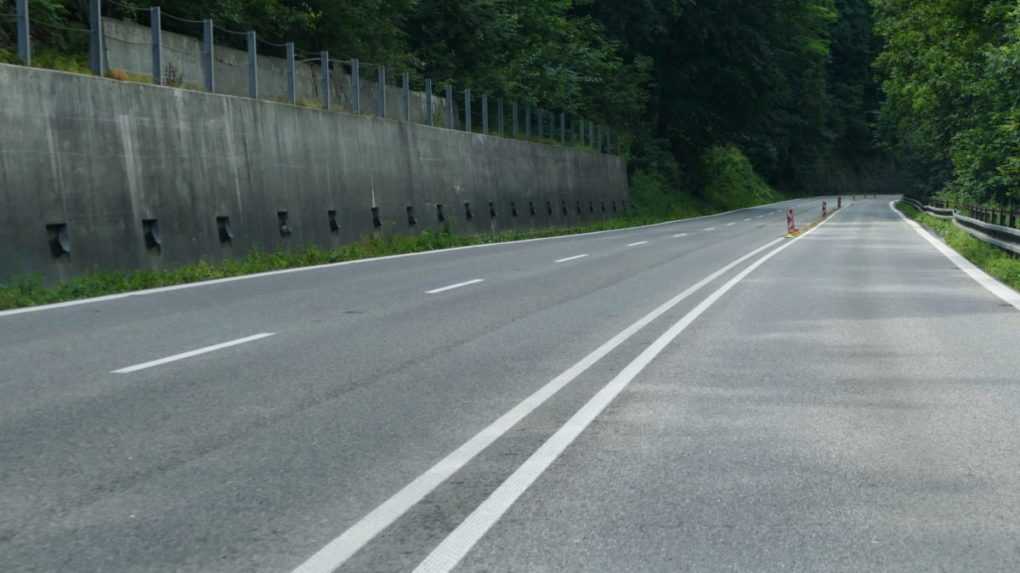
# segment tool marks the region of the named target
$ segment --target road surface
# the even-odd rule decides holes
[[[1020,312],[967,275],[891,210],[887,198],[859,199],[798,240],[783,239],[786,205],[813,219],[821,199],[804,200],[646,228],[441,252],[291,272],[0,316],[0,571],[1020,571],[1020,363]]]

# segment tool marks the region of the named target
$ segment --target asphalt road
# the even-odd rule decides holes
[[[975,282],[891,211],[884,198],[857,201],[799,240],[782,239],[785,204],[639,229],[441,252],[286,273],[0,316],[0,571],[726,571],[1020,571],[1020,373],[1017,360],[1020,312]],[[790,202],[804,218],[816,218],[821,198]]]

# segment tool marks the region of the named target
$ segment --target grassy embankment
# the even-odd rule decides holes
[[[952,248],[987,273],[1016,290],[1020,290],[1020,260],[1003,250],[976,239],[958,227],[950,221],[937,218],[920,211],[906,201],[900,201],[895,205],[903,214],[921,224],[938,235]]]

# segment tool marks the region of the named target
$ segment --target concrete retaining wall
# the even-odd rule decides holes
[[[304,109],[279,103],[138,84],[0,64],[0,279],[36,272],[51,280],[99,269],[153,268],[243,255],[252,249],[273,250],[309,244],[330,247],[353,241],[373,232],[404,233],[441,228],[437,212],[441,204],[448,224],[457,233],[570,224],[611,216],[613,209],[622,210],[627,199],[626,165],[619,157],[364,116]],[[161,248],[146,243],[144,220],[156,221]],[[217,218],[228,217],[233,240],[222,242]],[[474,217],[466,219],[465,203],[469,203]],[[60,242],[70,248],[70,254],[60,254]],[[373,222],[373,207],[377,208],[379,228]],[[409,225],[408,207],[417,221]],[[330,224],[330,211],[335,211],[335,226]]]

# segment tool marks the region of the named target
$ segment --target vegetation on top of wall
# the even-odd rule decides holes
[[[718,147],[739,149],[765,184],[788,194],[828,193],[836,180],[842,188],[855,185],[881,151],[875,144],[874,122],[881,99],[871,64],[879,45],[873,32],[872,0],[792,0],[778,3],[755,0],[722,0],[710,2],[587,0],[363,0],[290,2],[286,0],[123,0],[105,5],[110,16],[147,24],[144,8],[158,4],[166,14],[189,19],[212,18],[222,27],[235,30],[254,29],[265,41],[293,41],[305,54],[327,49],[337,59],[356,57],[445,83],[554,110],[611,127],[639,190],[651,180],[675,198],[650,202],[672,211],[697,208],[733,192],[755,197],[761,189],[749,176],[742,185],[701,192],[713,178],[705,170],[705,154]],[[33,25],[39,33],[40,47],[73,54],[73,62],[37,60],[37,64],[78,71],[84,70],[83,27],[87,27],[87,3],[76,0],[32,0]],[[0,48],[13,49],[12,2],[0,7]],[[196,30],[168,17],[163,20],[166,29],[196,36]],[[734,166],[724,161],[718,165],[727,170]]]

